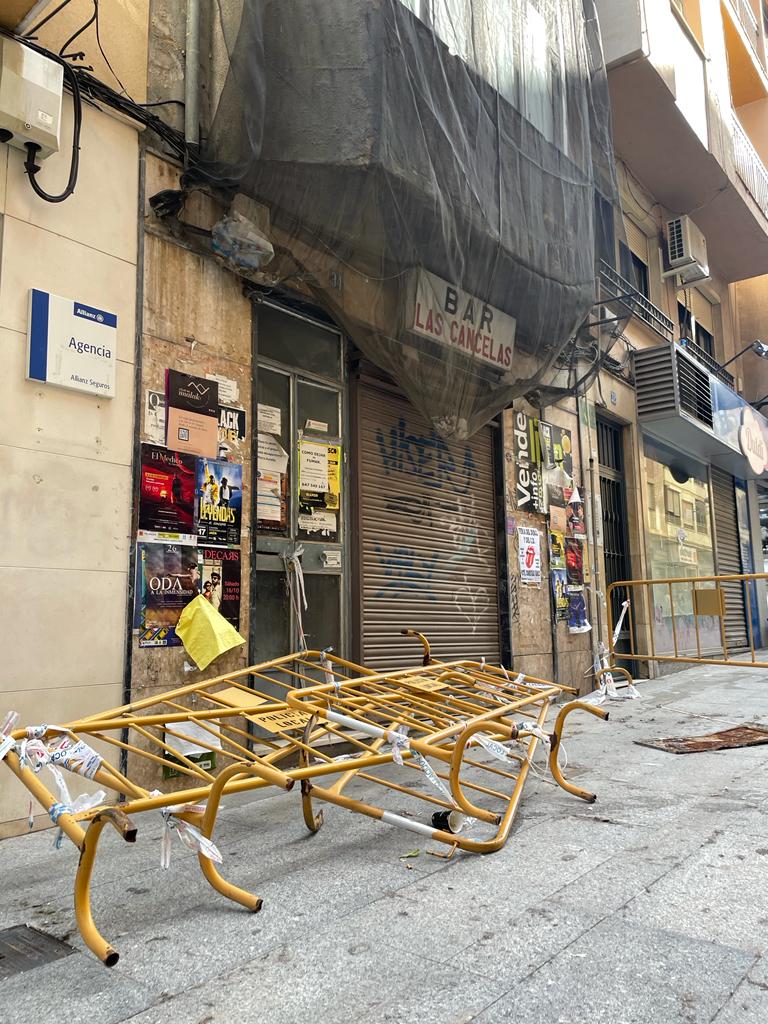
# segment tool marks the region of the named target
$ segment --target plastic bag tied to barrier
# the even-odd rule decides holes
[[[208,81],[211,108],[201,155],[185,172],[186,187],[220,186],[254,199],[261,206],[252,231],[238,217],[222,223],[214,241],[217,254],[247,277],[265,266],[273,280],[299,287],[334,318],[366,356],[393,377],[441,436],[465,440],[515,399],[541,386],[563,385],[568,374],[556,361],[573,356],[570,345],[595,300],[596,258],[611,253],[621,227],[610,124],[610,104],[594,0],[233,0],[220,0],[211,29]]]

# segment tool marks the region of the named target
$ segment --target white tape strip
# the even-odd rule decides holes
[[[472,739],[477,742],[496,758],[503,761],[507,761],[509,756],[510,751],[501,743],[495,740],[483,733],[477,733]]]

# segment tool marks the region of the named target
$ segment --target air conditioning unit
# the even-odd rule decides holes
[[[706,240],[704,236],[688,216],[683,215],[667,221],[666,241],[667,245],[666,266],[662,276],[666,278],[676,275],[680,276],[682,285],[686,285],[708,280],[710,276],[708,266]]]

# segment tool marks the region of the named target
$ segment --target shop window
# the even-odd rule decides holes
[[[681,518],[681,510],[680,493],[671,487],[665,486],[664,490],[666,518],[668,522],[679,522]]]
[[[714,573],[714,551],[709,512],[709,485],[707,468],[687,458],[685,467],[690,476],[680,484],[680,454],[645,438],[644,476],[658,481],[657,488],[664,487],[664,516],[659,516],[650,509],[646,514],[648,578],[664,580],[707,576]],[[691,586],[687,584],[661,583],[651,587],[651,623],[655,651],[660,654],[672,653],[676,647],[680,654],[696,653],[698,644],[702,652],[719,651],[721,643],[720,622],[718,616],[694,615]]]

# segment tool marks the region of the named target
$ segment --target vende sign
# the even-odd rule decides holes
[[[46,383],[111,399],[115,393],[117,326],[117,315],[79,301],[35,289],[31,289],[28,340],[27,379]]]
[[[413,332],[459,350],[503,372],[511,369],[516,325],[514,318],[425,270],[415,272],[413,317],[409,327]]]

